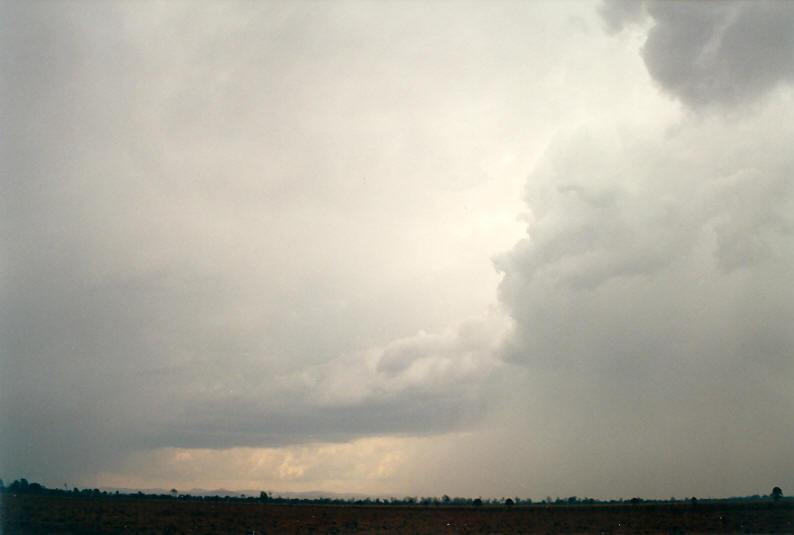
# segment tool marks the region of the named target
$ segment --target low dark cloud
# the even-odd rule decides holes
[[[794,42],[791,28],[794,23],[794,13],[786,2],[761,1],[753,2],[606,2],[600,10],[608,29],[615,31],[627,25],[642,23],[650,16],[652,24],[641,52],[649,72],[662,88],[688,105],[697,108],[714,104],[731,106],[748,104],[780,85],[794,82],[794,60],[791,53]]]
[[[386,396],[344,407],[291,407],[269,413],[250,402],[205,403],[200,401],[185,409],[184,414],[152,440],[148,447],[214,448],[219,449],[243,446],[260,448],[284,446],[314,442],[344,442],[375,435],[423,435],[429,433],[442,433],[465,428],[478,420],[483,411],[484,405],[481,398],[468,392],[452,393],[423,393],[408,390],[399,396]]]

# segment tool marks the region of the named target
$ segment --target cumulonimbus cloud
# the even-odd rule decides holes
[[[659,470],[656,483],[642,483],[642,477],[615,477],[615,489],[640,483],[656,489],[698,487],[685,471],[722,488],[742,488],[736,474],[719,473],[719,465],[737,456],[766,478],[792,476],[786,450],[794,437],[788,421],[794,416],[794,400],[788,386],[794,378],[790,353],[794,343],[794,291],[790,281],[794,255],[794,191],[790,177],[792,160],[787,145],[794,136],[791,113],[771,98],[761,114],[733,120],[729,129],[724,118],[685,122],[674,127],[620,128],[598,125],[558,136],[527,181],[527,236],[495,262],[504,275],[498,295],[516,324],[506,340],[504,357],[528,373],[526,409],[511,414],[516,421],[526,420],[528,437],[554,420],[561,427],[537,438],[538,448],[552,459],[565,458],[577,462],[600,451]],[[764,437],[763,451],[753,449],[756,437]],[[583,474],[569,476],[584,482]]]

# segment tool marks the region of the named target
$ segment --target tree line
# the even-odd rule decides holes
[[[215,495],[209,496],[180,493],[174,488],[168,493],[153,494],[140,491],[132,493],[109,492],[95,488],[73,489],[48,488],[38,483],[23,478],[14,481],[6,487],[0,478],[0,493],[21,494],[38,494],[56,496],[78,496],[96,498],[123,498],[238,502],[288,504],[299,504],[421,506],[502,506],[506,507],[535,505],[560,506],[610,504],[672,503],[689,502],[693,504],[701,502],[759,501],[766,500],[779,501],[785,499],[781,488],[776,485],[768,495],[755,494],[750,496],[723,498],[670,498],[665,500],[634,497],[627,499],[600,500],[592,498],[572,496],[565,498],[558,498],[547,497],[543,500],[534,502],[530,499],[514,498],[481,498],[453,497],[446,495],[439,497],[416,497],[408,496],[401,498],[336,498],[330,497],[308,498],[284,497],[261,491],[258,496],[245,496]]]

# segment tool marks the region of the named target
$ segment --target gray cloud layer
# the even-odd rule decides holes
[[[132,450],[168,445],[263,446],[323,439],[343,440],[387,431],[425,433],[457,427],[478,411],[480,380],[494,366],[488,340],[467,347],[453,367],[458,322],[481,313],[496,280],[486,254],[477,253],[493,231],[459,233],[458,223],[486,206],[468,190],[491,181],[485,170],[501,154],[499,137],[483,137],[511,120],[513,110],[489,108],[488,76],[480,76],[476,44],[469,41],[473,20],[497,26],[510,17],[487,8],[474,18],[467,12],[447,15],[442,29],[436,7],[419,5],[411,9],[343,4],[318,11],[308,4],[157,6],[5,3],[1,70],[9,83],[3,98],[3,269],[1,470],[5,477],[71,477],[108,467]]]

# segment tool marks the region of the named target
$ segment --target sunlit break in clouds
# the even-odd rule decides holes
[[[784,2],[592,2],[84,3],[4,2],[2,6],[2,224],[0,350],[0,475],[6,481],[24,477],[52,487],[216,488],[389,495],[661,497],[747,495],[794,487],[794,179],[794,5]]]

